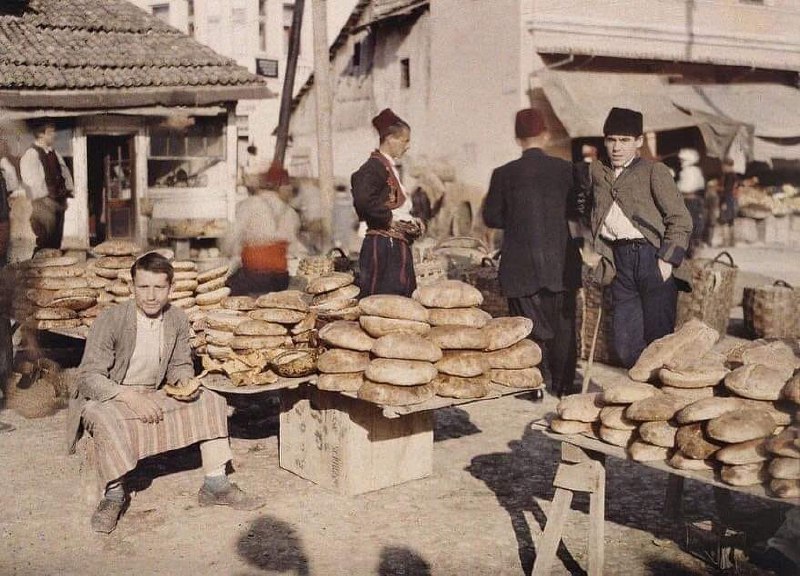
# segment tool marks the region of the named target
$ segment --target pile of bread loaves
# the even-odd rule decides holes
[[[549,423],[554,431],[566,434],[584,434],[627,449],[630,458],[640,461],[666,460],[670,466],[679,469],[715,472],[724,483],[739,486],[767,483],[772,493],[781,497],[800,497],[800,373],[795,373],[800,364],[797,341],[753,341],[733,348],[722,354],[712,350],[719,337],[717,332],[698,320],[692,320],[676,332],[652,343],[628,372],[629,380],[609,385],[601,391],[570,396],[561,400],[557,407],[558,416]]]
[[[532,327],[531,320],[519,317],[493,319],[479,307],[483,294],[468,284],[454,280],[445,280],[419,288],[411,298],[394,295],[375,295],[364,298],[358,304],[361,313],[357,320],[341,320],[328,323],[319,330],[319,338],[328,348],[319,358],[317,367],[320,374],[317,385],[320,389],[356,392],[359,398],[382,405],[412,405],[431,399],[436,395],[457,398],[479,398],[488,394],[492,383],[517,388],[536,388],[542,386],[542,375],[536,367],[541,360],[541,351],[535,343],[527,339]]]

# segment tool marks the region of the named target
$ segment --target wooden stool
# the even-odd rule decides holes
[[[588,576],[602,576],[604,559],[605,471],[605,455],[589,451],[567,443],[562,443],[562,461],[557,470],[553,484],[556,488],[549,515],[542,538],[537,547],[535,563],[533,567],[532,576],[547,576],[557,551],[575,492],[585,492],[590,494],[588,550]]]

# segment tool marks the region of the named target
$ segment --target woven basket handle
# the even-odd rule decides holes
[[[714,265],[712,264],[719,262],[733,268],[737,267],[734,262],[732,255],[727,251],[722,251],[712,260],[710,264]],[[725,263],[720,260],[724,256],[726,256],[730,263]]]
[[[791,286],[788,282],[781,280],[776,280],[773,284],[773,286],[783,287],[791,289],[794,289],[792,285]]]
[[[328,253],[328,257],[332,257],[338,252],[340,256],[340,257],[347,258],[347,256],[342,249],[338,247],[333,247]]]

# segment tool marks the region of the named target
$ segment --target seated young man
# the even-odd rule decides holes
[[[194,376],[189,340],[189,323],[182,310],[169,306],[169,294],[173,280],[173,268],[167,259],[156,253],[146,253],[131,266],[134,299],[105,310],[92,325],[79,369],[77,398],[70,405],[72,452],[83,428],[93,437],[97,452],[97,470],[106,490],[91,519],[92,528],[98,532],[109,533],[113,531],[128,502],[124,484],[124,476],[136,467],[138,460],[199,442],[205,479],[199,493],[199,505],[225,505],[240,510],[252,510],[264,506],[262,500],[246,494],[226,477],[226,464],[232,457],[228,438],[226,401],[219,394],[202,389],[182,401],[169,396],[160,388],[165,384],[183,383]]]

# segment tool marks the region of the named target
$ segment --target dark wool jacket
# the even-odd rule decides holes
[[[505,296],[511,298],[532,295],[542,289],[557,292],[578,288],[580,281],[580,256],[576,245],[570,237],[567,224],[568,208],[573,190],[573,165],[567,161],[546,155],[541,149],[533,148],[524,151],[521,157],[494,170],[483,208],[483,219],[488,227],[503,229],[502,257],[500,261],[499,278]]]
[[[600,236],[601,227],[615,199],[621,210],[646,239],[655,247],[660,258],[674,265],[673,273],[682,289],[691,290],[691,273],[685,255],[692,229],[692,221],[683,199],[666,165],[643,158],[636,158],[615,180],[613,167],[598,160],[591,164],[589,170],[591,185],[591,206],[590,225],[595,249],[603,258],[603,264],[598,272],[598,279],[604,284],[610,284],[615,274],[612,248],[609,242]]]
[[[359,219],[366,222],[368,228],[384,230],[389,228],[392,218],[392,213],[388,206],[391,191],[388,182],[387,168],[377,158],[371,157],[351,176],[351,185],[354,207]]]

